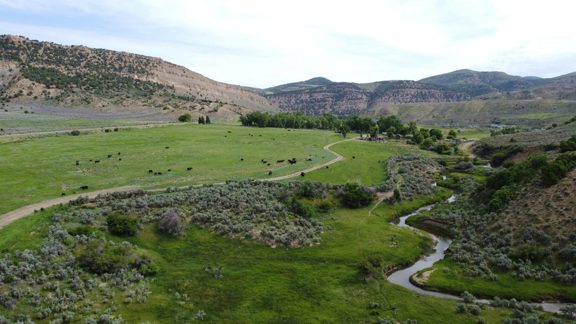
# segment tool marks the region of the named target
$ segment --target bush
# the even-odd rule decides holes
[[[311,218],[315,216],[316,216],[316,212],[315,208],[306,203],[302,202],[297,199],[293,197],[289,200],[288,200],[287,204],[290,211],[297,215],[307,218]]]
[[[80,267],[89,272],[94,274],[115,273],[126,266],[126,255],[128,251],[124,247],[118,246],[112,246],[105,242],[94,241],[87,245],[79,255],[77,261]]]
[[[185,114],[179,116],[178,119],[179,122],[190,122],[192,119],[191,115],[189,113],[185,113]]]
[[[561,141],[559,145],[560,149],[560,152],[576,151],[576,135],[574,136],[573,136],[569,139],[565,141]]]
[[[570,262],[571,261],[576,261],[576,245],[574,244],[569,244],[563,249],[559,252],[559,255],[562,260]]]
[[[108,230],[113,234],[121,236],[133,236],[137,233],[138,227],[138,220],[135,218],[130,216],[117,213],[114,213],[107,217]]]
[[[500,210],[507,205],[509,201],[510,201],[514,198],[515,194],[513,190],[509,187],[508,186],[504,186],[495,192],[489,202],[489,209],[492,211],[496,211]]]
[[[576,155],[568,154],[562,154],[555,160],[553,162],[546,165],[541,169],[541,178],[543,186],[552,186],[558,182],[569,172],[576,166]]]
[[[358,208],[366,206],[370,204],[374,198],[374,193],[367,188],[355,183],[347,183],[344,187],[343,194],[342,192],[339,196],[341,202],[345,207],[352,208]]]
[[[172,235],[177,236],[181,234],[185,230],[185,226],[184,221],[180,215],[175,211],[171,210],[164,213],[162,218],[158,223],[158,229],[162,232]]]

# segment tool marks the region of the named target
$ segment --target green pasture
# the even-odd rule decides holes
[[[544,281],[530,280],[520,280],[515,278],[509,273],[502,273],[496,272],[497,280],[493,281],[492,280],[468,276],[463,268],[455,262],[448,260],[442,260],[433,266],[434,271],[430,276],[426,286],[432,289],[456,293],[467,291],[478,296],[484,296],[491,297],[496,296],[509,299],[514,298],[521,300],[565,300],[576,301],[576,291],[573,286],[563,284],[549,280]]]
[[[65,135],[31,139],[0,144],[0,178],[2,182],[0,189],[0,214],[25,205],[66,194],[81,193],[80,186],[88,186],[88,191],[129,185],[147,188],[186,185],[250,178],[263,178],[284,175],[333,159],[334,155],[322,149],[324,145],[341,139],[340,135],[326,131],[246,128],[238,126],[200,125],[181,125],[140,129],[121,129],[117,132],[101,132],[85,134],[78,136]],[[290,165],[287,160],[295,157],[298,163]],[[147,171],[163,173],[157,176]],[[280,164],[277,160],[286,160]]]

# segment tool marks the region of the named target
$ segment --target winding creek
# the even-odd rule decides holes
[[[431,236],[435,242],[435,251],[431,254],[425,256],[409,267],[394,272],[388,276],[388,280],[392,283],[403,287],[422,295],[431,296],[439,298],[455,300],[462,300],[459,296],[447,293],[425,290],[413,284],[410,280],[411,277],[420,271],[432,267],[438,261],[443,259],[446,251],[450,245],[452,241],[448,238],[437,236],[428,232],[415,228],[407,224],[406,220],[411,217],[432,209],[436,204],[432,204],[421,208],[411,213],[400,218],[397,226],[402,227],[409,228],[415,231],[421,231]],[[559,313],[561,308],[571,304],[564,303],[540,302],[542,303],[531,303],[532,305],[541,307],[545,311]],[[477,299],[478,303],[489,304],[490,300],[486,299]],[[452,195],[446,202],[451,203],[456,201],[456,196]]]

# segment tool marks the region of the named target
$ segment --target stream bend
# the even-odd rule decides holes
[[[409,228],[415,231],[423,232],[431,236],[435,243],[434,247],[435,251],[431,254],[425,256],[409,267],[395,271],[388,276],[388,280],[392,283],[403,287],[422,295],[430,296],[439,298],[455,300],[461,300],[460,296],[447,293],[425,290],[413,284],[410,280],[411,277],[420,271],[431,267],[437,262],[441,260],[445,257],[445,252],[449,247],[452,241],[448,238],[438,236],[422,230],[413,227],[407,224],[406,220],[411,217],[432,209],[436,204],[432,204],[423,207],[407,215],[400,217],[398,224],[393,224],[402,227]],[[560,303],[542,302],[540,303],[532,303],[530,305],[542,307],[543,310],[548,312],[559,313],[562,308],[571,304],[565,303]],[[447,204],[456,201],[457,197],[453,195],[446,200]],[[491,300],[485,299],[477,299],[477,302],[484,304],[489,304]]]

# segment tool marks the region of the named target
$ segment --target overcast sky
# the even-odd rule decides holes
[[[28,0],[24,1],[0,0],[0,34],[14,34],[69,45],[78,45],[126,51],[155,56],[186,67],[218,81],[257,87],[265,87],[322,76],[337,81],[366,82],[397,79],[418,79],[463,68],[504,71],[514,75],[550,77],[576,71],[576,1],[543,0],[431,0],[373,1],[369,0],[337,1],[292,0],[288,1],[232,0],[187,1],[183,0],[96,0]]]

